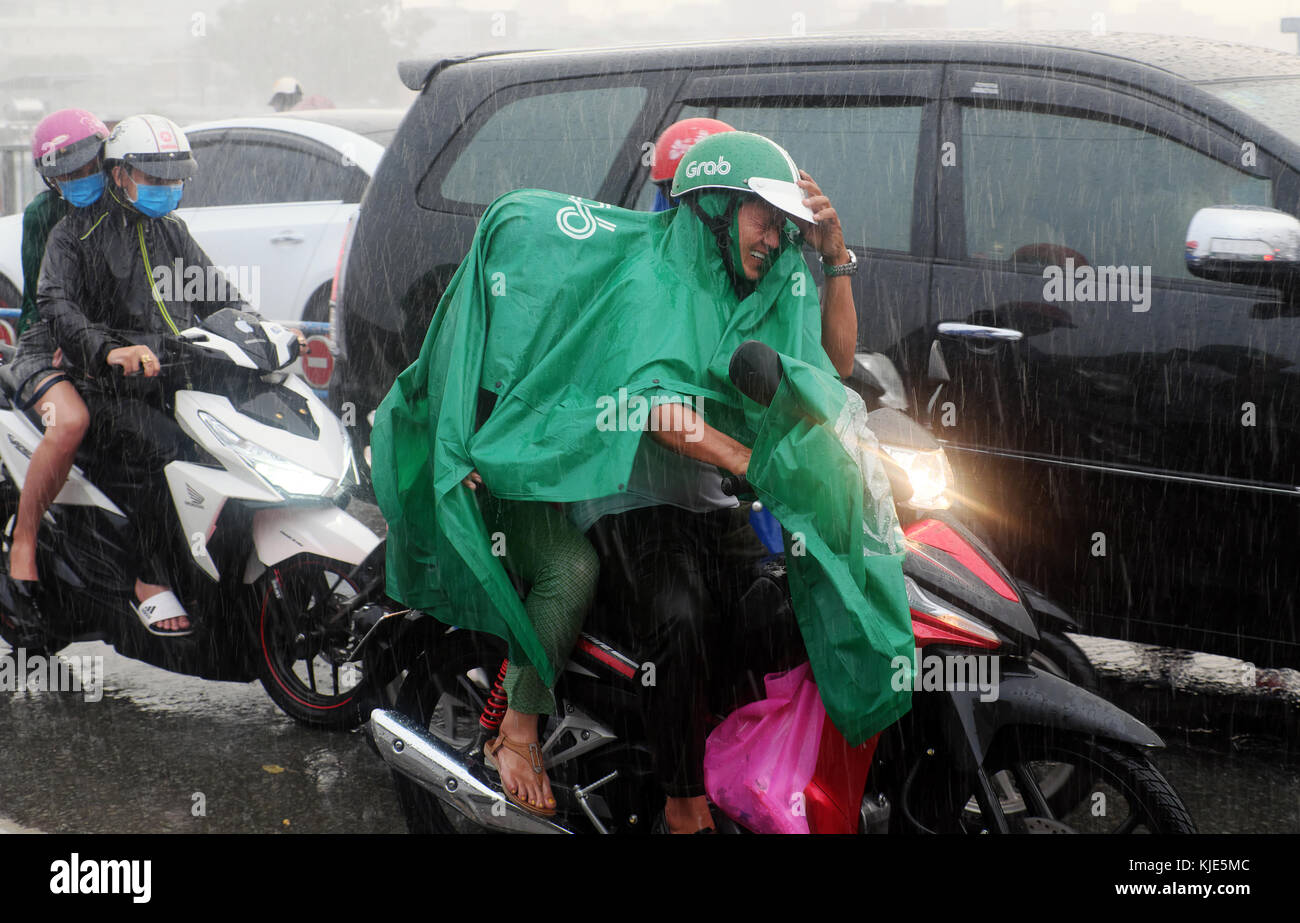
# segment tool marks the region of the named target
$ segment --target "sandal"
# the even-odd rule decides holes
[[[495,757],[503,747],[531,763],[533,772],[540,775],[546,771],[541,758],[539,745],[535,743],[524,744],[510,740],[503,732],[498,737],[485,743],[483,751],[486,765],[500,775],[500,769]],[[502,781],[502,790],[510,802],[528,813],[542,817],[553,817],[556,813],[555,808],[533,806],[522,800],[508,790]]]
[[[153,596],[141,603],[132,603],[132,607],[144,626],[151,634],[162,637],[181,637],[190,635],[194,631],[191,619],[191,627],[183,629],[163,630],[153,627],[158,623],[183,616],[190,617],[179,600],[172,591],[168,590]]]
[[[32,650],[42,650],[47,642],[43,617],[36,598],[40,582],[15,579],[6,575],[0,578],[0,618],[11,628],[16,647]]]

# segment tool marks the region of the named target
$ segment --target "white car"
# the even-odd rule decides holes
[[[198,164],[198,172],[187,184],[178,213],[215,265],[226,269],[231,281],[264,317],[286,321],[327,321],[330,286],[348,223],[357,212],[361,197],[404,113],[396,109],[322,109],[199,123],[184,128]],[[22,282],[20,251],[22,215],[0,218],[0,307],[19,307]]]

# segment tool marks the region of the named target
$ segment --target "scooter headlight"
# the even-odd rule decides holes
[[[232,450],[241,460],[278,491],[288,496],[309,497],[319,497],[332,493],[338,480],[320,475],[243,438],[209,414],[200,411],[199,416],[222,444]]]
[[[914,617],[918,617],[951,631],[959,632],[970,636],[987,645],[996,645],[1000,643],[998,636],[991,628],[978,620],[953,610],[922,590],[911,577],[904,575],[904,581],[910,610]]]
[[[882,444],[881,449],[905,472],[912,489],[912,496],[904,501],[904,505],[919,510],[942,510],[952,506],[947,493],[955,487],[955,478],[943,448],[925,451]]]

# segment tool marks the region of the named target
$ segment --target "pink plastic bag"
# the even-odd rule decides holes
[[[738,822],[757,833],[809,834],[803,794],[815,771],[821,735],[826,714],[808,662],[787,672],[765,676],[766,698],[740,708],[727,717],[707,738],[704,767],[706,789],[712,802]]]

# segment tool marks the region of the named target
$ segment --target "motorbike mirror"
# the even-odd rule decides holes
[[[860,386],[854,389],[859,391],[866,398],[877,401],[882,397],[885,391],[884,386],[877,380],[875,376],[862,362],[855,354],[854,369],[849,380],[850,385]]]
[[[271,344],[277,369],[286,367],[299,357],[300,349],[296,334],[287,328],[273,322],[261,321],[260,326],[267,340]]]
[[[888,357],[880,353],[856,353],[852,379],[864,384],[877,395],[877,401],[881,406],[899,410],[906,410],[908,406],[901,377],[896,367]]]
[[[939,384],[949,383],[951,379],[940,341],[937,339],[933,341],[930,349],[927,376],[929,382]]]
[[[770,347],[756,340],[750,340],[741,344],[733,353],[728,372],[730,379],[741,392],[760,405],[767,406],[773,399],[781,381],[782,367],[779,354]]]

